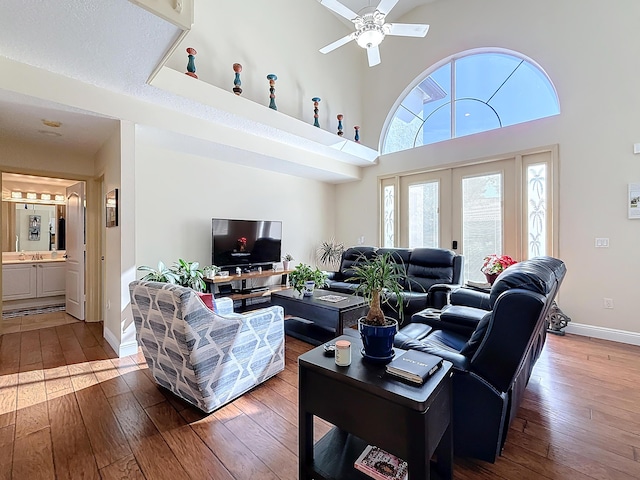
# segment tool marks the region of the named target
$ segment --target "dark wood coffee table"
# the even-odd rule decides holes
[[[285,332],[290,335],[312,344],[318,345],[344,333],[344,329],[356,325],[359,318],[365,315],[367,309],[366,302],[359,296],[338,293],[320,289],[314,290],[313,295],[305,297],[290,289],[271,293],[271,304],[283,306],[286,315],[292,317],[285,320]],[[344,299],[335,303],[319,299],[328,295],[343,297]]]
[[[319,346],[299,357],[299,476],[300,480],[321,479],[371,479],[353,468],[353,463],[368,444],[375,445],[407,461],[409,466],[409,480],[421,480],[433,478],[453,479],[452,396],[451,363],[445,360],[442,367],[422,386],[409,385],[384,374],[384,366],[367,363],[360,354],[361,340],[344,335],[352,344],[352,364],[348,367],[338,367],[332,357],[325,356],[323,348]],[[314,445],[313,415],[322,418],[335,426]],[[397,354],[403,351],[395,348]]]

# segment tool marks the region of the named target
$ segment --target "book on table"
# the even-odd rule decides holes
[[[415,350],[409,350],[392,360],[386,367],[386,372],[392,375],[416,384],[420,385],[438,370],[442,364],[442,358],[428,353]]]
[[[354,463],[354,467],[358,470],[377,480],[407,480],[408,476],[408,467],[407,462],[375,446],[368,445]]]

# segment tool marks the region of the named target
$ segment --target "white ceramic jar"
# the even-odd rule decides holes
[[[338,340],[335,344],[335,361],[336,365],[341,366],[349,366],[351,362],[351,342],[346,340]]]

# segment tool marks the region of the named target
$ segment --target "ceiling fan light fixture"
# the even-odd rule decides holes
[[[363,25],[362,29],[358,31],[356,37],[356,41],[359,46],[363,48],[368,48],[377,47],[382,41],[384,39],[385,33],[382,26],[377,25],[373,24]]]

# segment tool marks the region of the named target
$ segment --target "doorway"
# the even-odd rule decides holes
[[[3,289],[3,333],[9,333],[19,328],[23,331],[71,323],[77,320],[64,312],[68,297],[66,264],[68,232],[73,233],[76,228],[68,222],[66,191],[69,186],[86,182],[71,179],[2,172],[2,247],[3,269],[2,281]],[[82,287],[82,299],[86,287],[83,280]]]

